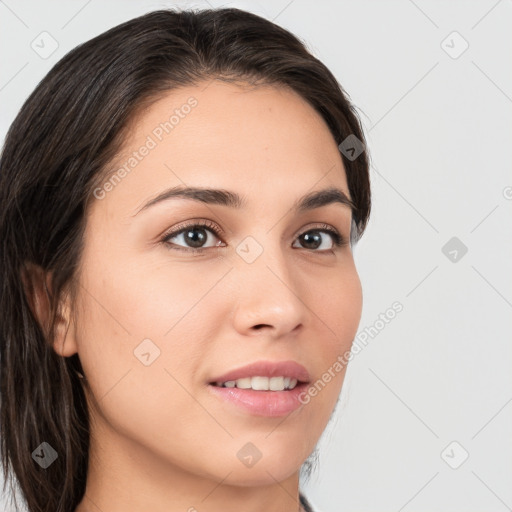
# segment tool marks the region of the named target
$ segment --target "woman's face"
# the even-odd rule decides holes
[[[349,244],[351,208],[338,200],[295,207],[305,196],[332,187],[350,197],[340,152],[324,121],[302,98],[287,89],[266,87],[251,89],[217,81],[170,92],[138,117],[111,169],[125,169],[98,188],[88,213],[76,316],[65,343],[70,353],[77,350],[87,379],[93,443],[99,458],[114,460],[121,451],[136,460],[140,468],[172,468],[205,478],[224,479],[238,485],[258,485],[280,481],[295,474],[315,446],[330,417],[342,385],[344,371],[334,372],[318,393],[304,404],[297,400],[297,391],[248,390],[215,387],[212,383],[229,372],[256,362],[276,363],[293,361],[305,368],[311,386],[350,348],[360,320],[362,301],[361,287]],[[243,371],[240,386],[267,384],[265,379],[247,380],[254,376],[285,376],[294,369],[292,365]],[[201,200],[177,195],[144,205],[175,187],[219,189],[225,193],[205,193]],[[346,242],[338,246],[328,230],[336,231]],[[278,378],[267,382],[279,388],[285,381]],[[239,197],[241,204],[224,200],[226,195]]]

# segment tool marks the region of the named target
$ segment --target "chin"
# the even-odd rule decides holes
[[[225,482],[231,485],[247,487],[260,487],[268,485],[275,485],[276,481],[281,482],[291,477],[299,472],[301,466],[284,466],[276,467],[262,464],[259,468],[255,466],[251,468],[245,468],[235,467]],[[220,477],[225,478],[225,474]]]
[[[248,456],[245,462],[246,453],[250,453],[253,449],[249,443],[246,448],[239,451],[235,460],[227,461],[221,467],[226,469],[221,477],[225,477],[230,470],[231,472],[227,480],[230,484],[242,486],[257,486],[274,485],[277,481],[281,482],[291,477],[295,474],[299,472],[302,465],[307,456],[299,458],[297,451],[297,445],[291,446],[289,450],[284,451],[282,445],[278,448],[273,449],[272,444],[262,447],[261,454],[254,453],[252,460]]]

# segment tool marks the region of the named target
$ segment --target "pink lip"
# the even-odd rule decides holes
[[[292,378],[296,379],[301,382],[309,382],[310,376],[305,367],[294,361],[290,360],[286,361],[275,362],[269,361],[260,361],[238,368],[216,377],[209,381],[212,383],[232,381],[242,378],[257,376],[273,377],[280,376]]]
[[[252,415],[258,416],[275,417],[279,417],[289,414],[303,405],[305,403],[300,401],[300,395],[306,392],[308,385],[307,383],[298,383],[294,389],[282,391],[261,391],[249,389],[227,388],[212,385],[208,385],[208,390],[215,396],[223,401],[230,403]]]
[[[212,379],[208,388],[211,393],[218,398],[234,405],[253,415],[271,417],[277,417],[289,414],[304,404],[298,399],[307,388],[311,377],[305,367],[291,360],[278,362],[266,361],[260,361],[238,368]],[[218,382],[222,383],[255,376],[274,377],[278,376],[289,377],[298,381],[295,389],[279,391],[227,388],[214,385]]]

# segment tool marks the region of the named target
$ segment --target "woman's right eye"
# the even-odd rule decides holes
[[[166,234],[162,241],[172,249],[188,251],[200,251],[206,248],[222,246],[223,242],[217,238],[220,236],[217,228],[209,224],[196,224],[198,223],[182,227]],[[219,240],[215,243],[212,243],[212,238],[216,238]]]

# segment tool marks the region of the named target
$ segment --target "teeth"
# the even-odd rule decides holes
[[[255,390],[269,390],[269,380],[271,380],[267,377],[260,377],[256,376],[258,377],[252,377],[251,380],[251,388]]]
[[[221,382],[216,383],[218,386],[231,388],[236,387],[242,389],[265,390],[278,391],[282,391],[286,389],[294,389],[297,383],[297,379],[293,379],[288,377],[270,377],[257,376],[253,377],[250,377],[238,379],[233,381]]]
[[[269,389],[275,391],[275,390],[280,391],[284,390],[284,377],[273,377],[269,379]]]
[[[236,383],[236,387],[239,388],[243,389],[247,389],[251,388],[251,382],[252,380],[249,376],[248,378],[243,378],[236,380],[238,381],[233,381]]]

